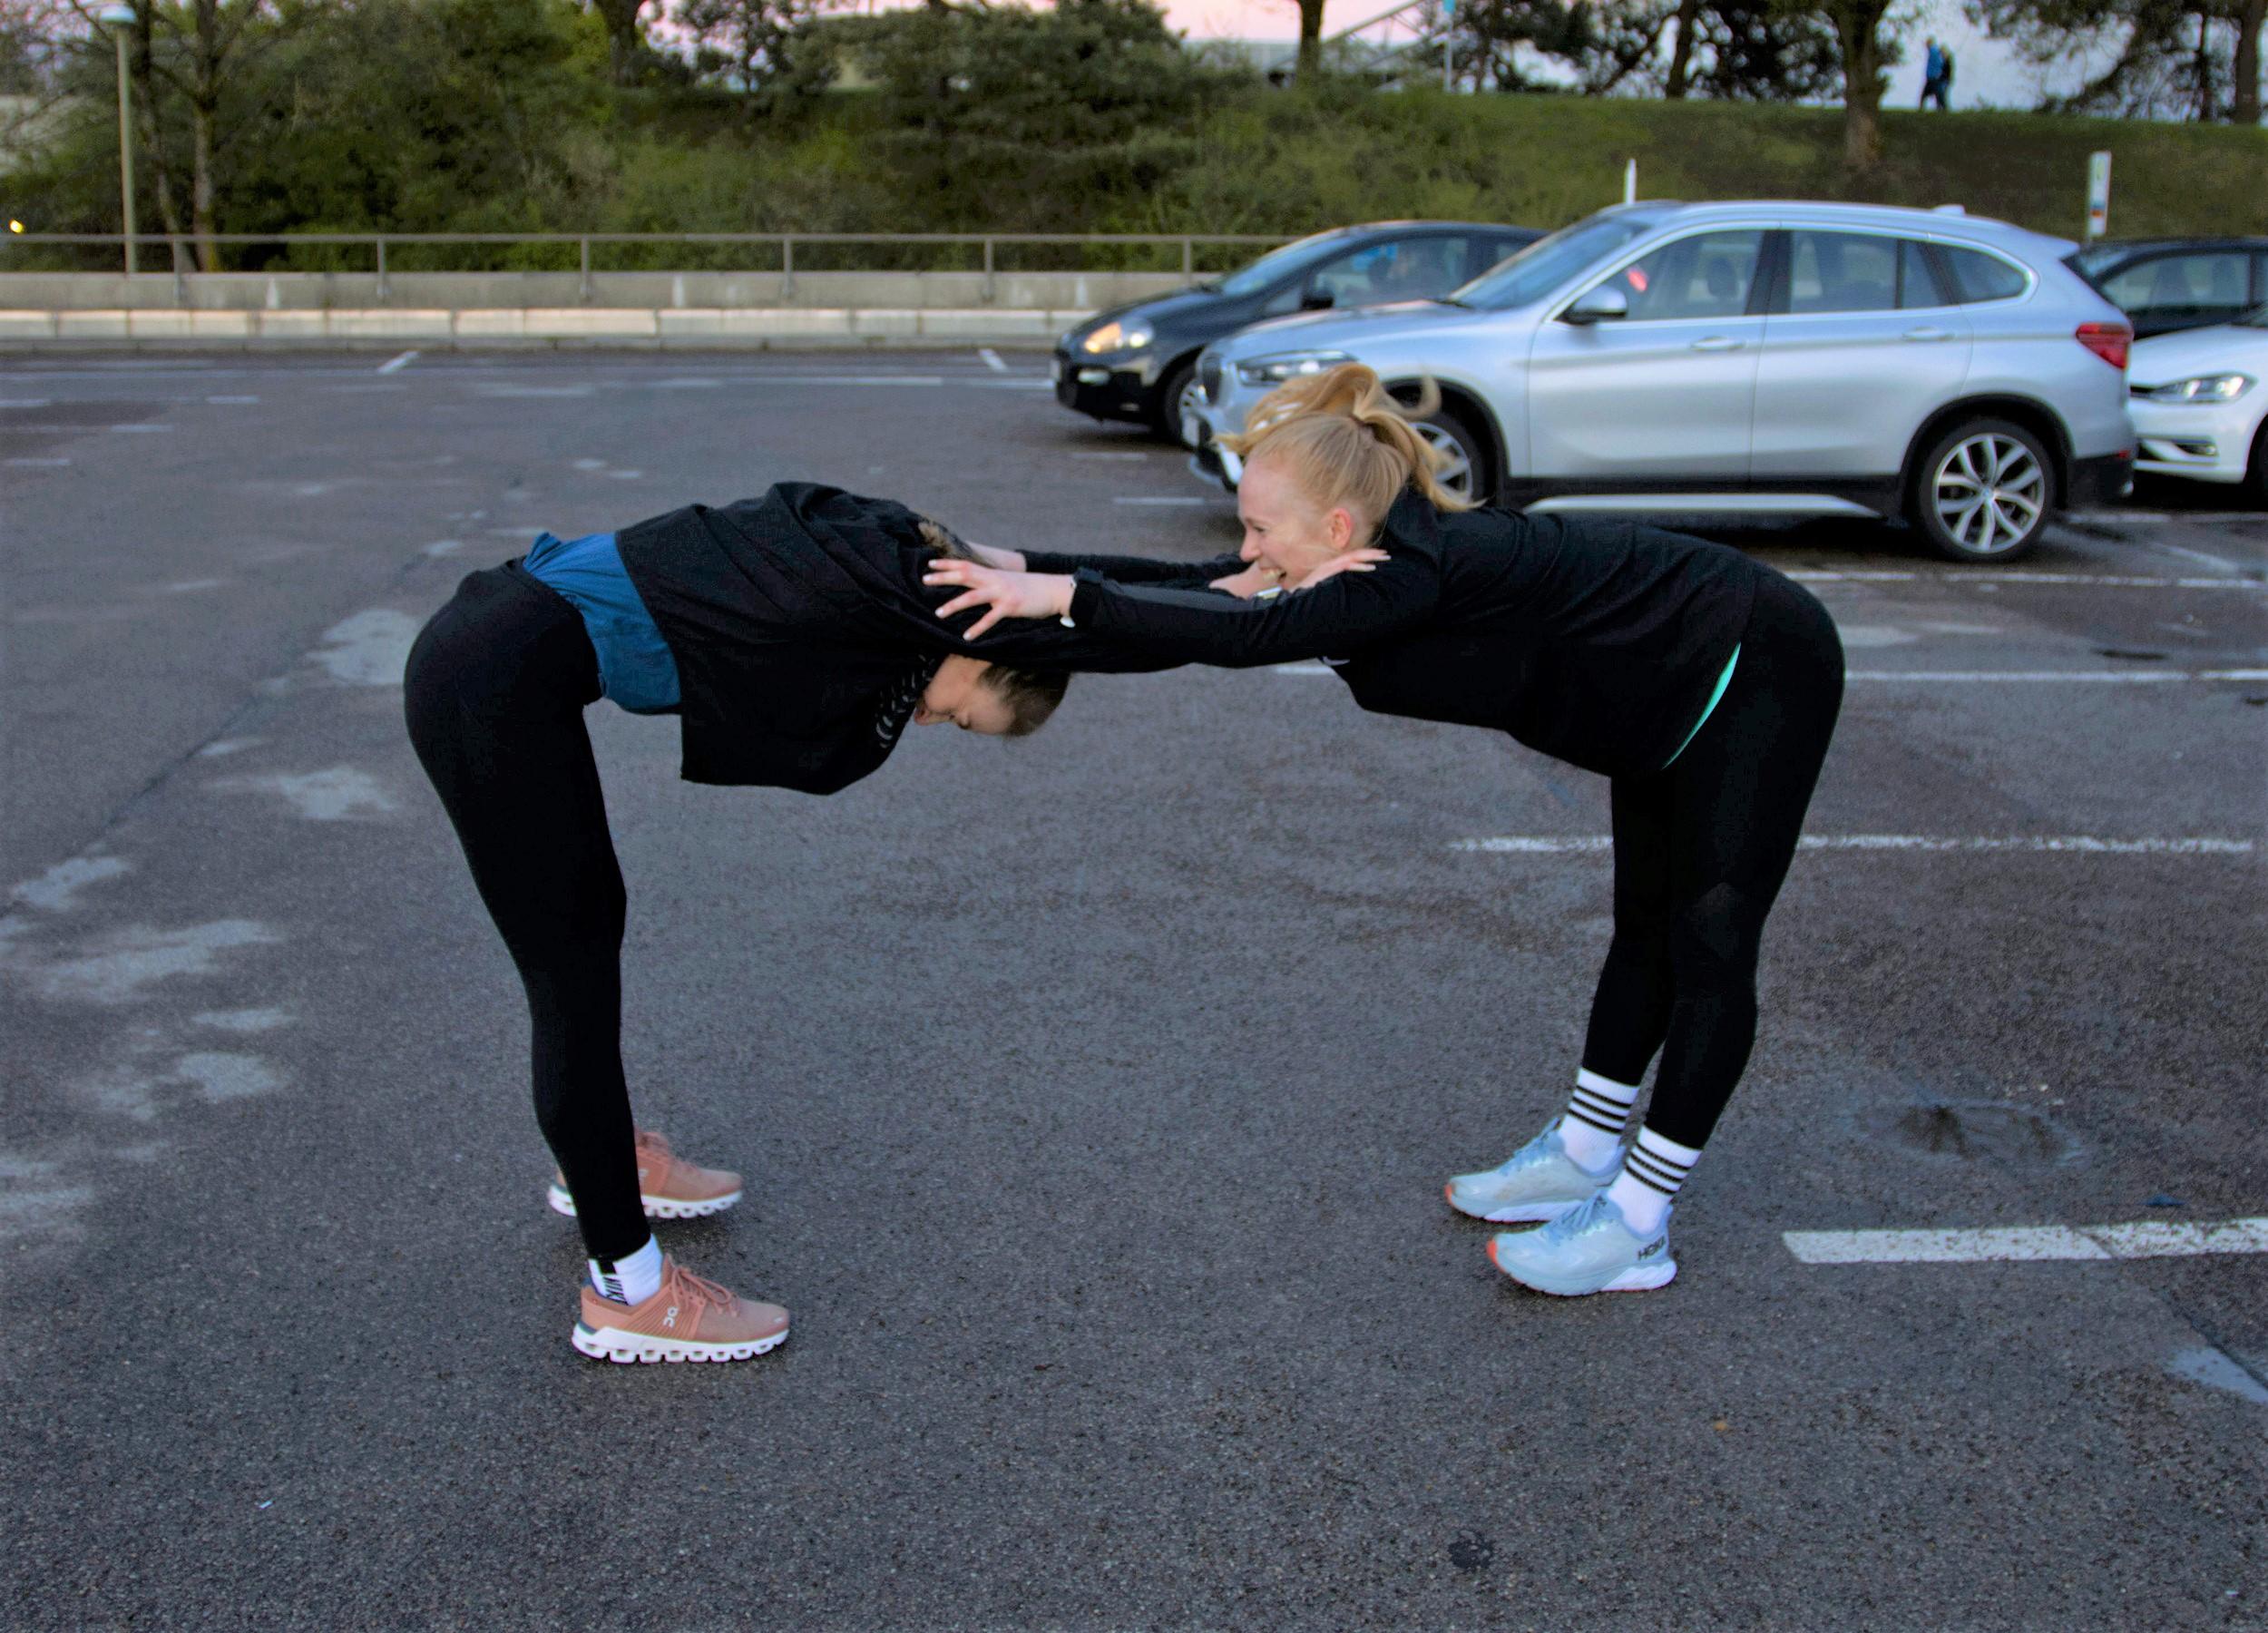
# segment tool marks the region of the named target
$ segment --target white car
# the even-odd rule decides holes
[[[2268,505],[2268,306],[2232,323],[2185,330],[2138,341],[2132,348],[2129,367],[2129,416],[2138,441],[2137,470],[2226,484],[2244,484],[2251,503]]]

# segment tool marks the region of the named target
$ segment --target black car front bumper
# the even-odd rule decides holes
[[[1142,367],[1118,367],[1089,357],[1079,357],[1059,347],[1051,359],[1051,376],[1056,399],[1064,406],[1100,419],[1147,421],[1152,417],[1152,385]]]

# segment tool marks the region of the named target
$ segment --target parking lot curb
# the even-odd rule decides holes
[[[168,308],[92,310],[0,309],[0,353],[76,350],[376,348],[409,344],[437,350],[638,348],[767,349],[930,347],[943,344],[1038,349],[1089,314],[1072,310],[977,308],[385,308],[235,310]]]

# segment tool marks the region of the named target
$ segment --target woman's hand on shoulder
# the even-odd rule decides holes
[[[994,569],[976,562],[941,557],[932,562],[924,580],[924,585],[958,587],[964,592],[935,609],[941,620],[980,606],[988,609],[983,617],[962,634],[964,640],[976,640],[1006,618],[1037,619],[1066,615],[1074,586],[1070,577]]]
[[[1328,561],[1307,576],[1297,588],[1302,591],[1310,589],[1340,573],[1351,572],[1365,572],[1374,571],[1375,564],[1390,559],[1387,551],[1374,547],[1366,547],[1347,552]]]

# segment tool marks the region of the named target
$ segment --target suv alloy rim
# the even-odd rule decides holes
[[[1996,554],[2016,546],[2035,530],[2047,505],[2047,476],[2038,458],[2022,442],[1999,432],[1982,432],[1954,444],[1939,464],[1932,481],[1932,502],[1942,531],[1964,551],[1978,555]]]
[[[1182,428],[1197,417],[1206,400],[1205,388],[1193,370],[1188,379],[1184,383],[1174,406],[1173,433],[1176,437],[1184,441],[1185,445],[1193,445],[1182,435]]]
[[[1436,425],[1422,422],[1415,425],[1421,435],[1444,457],[1436,473],[1436,479],[1444,489],[1461,498],[1471,498],[1472,465],[1470,453],[1455,436]]]

